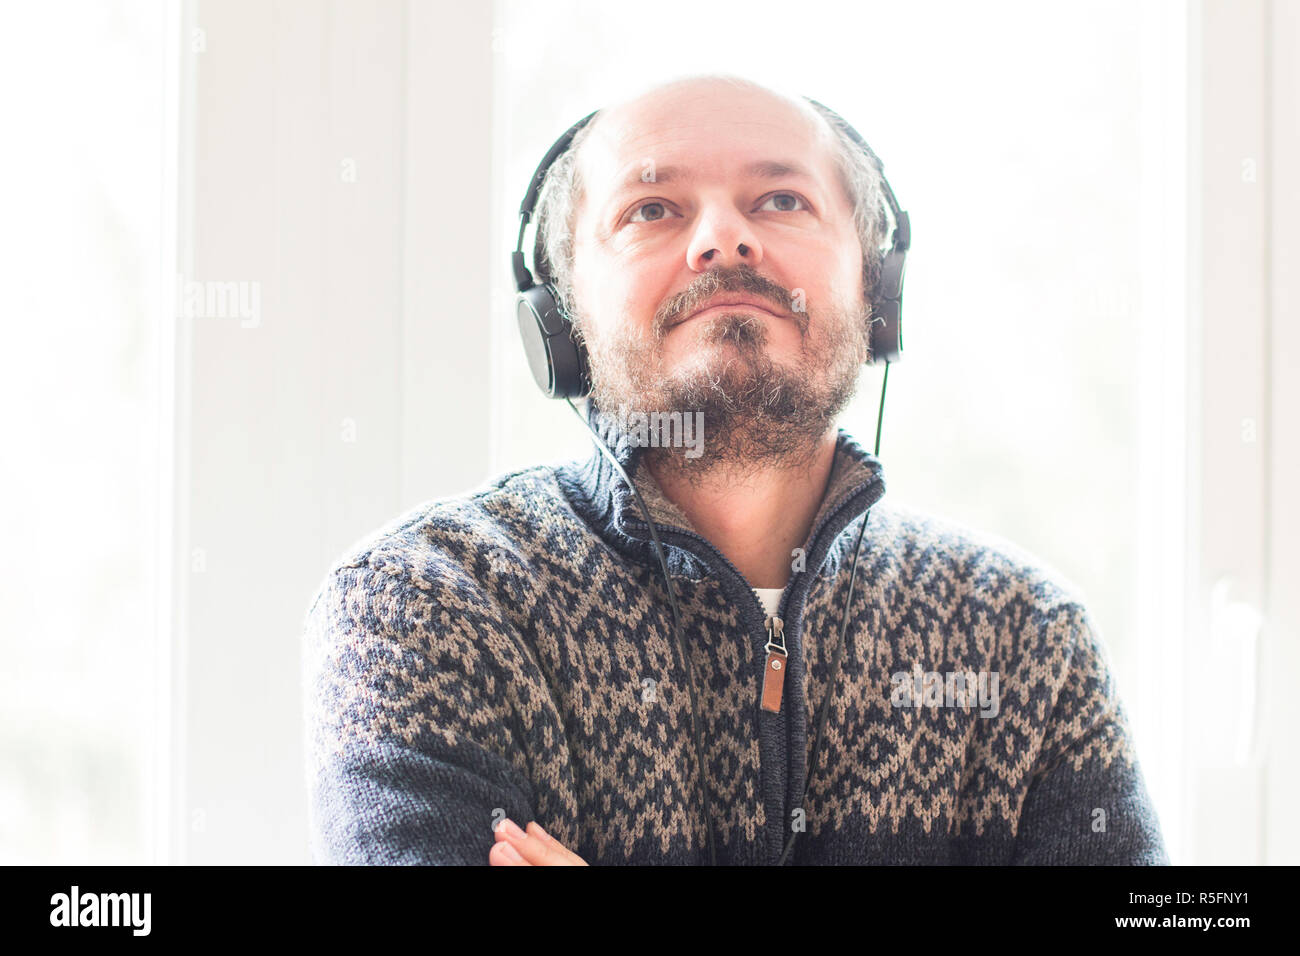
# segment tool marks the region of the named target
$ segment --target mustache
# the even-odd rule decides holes
[[[806,332],[808,319],[806,313],[791,310],[792,294],[778,283],[762,275],[748,265],[714,269],[704,273],[686,289],[665,301],[655,313],[652,323],[653,334],[660,339],[671,325],[697,310],[710,298],[722,292],[743,292],[765,299],[773,304],[781,314],[791,313],[802,334]]]

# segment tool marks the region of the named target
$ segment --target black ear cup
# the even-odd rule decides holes
[[[867,364],[876,364],[882,361],[892,363],[898,361],[902,354],[901,303],[905,263],[905,252],[889,251],[883,260],[878,296],[871,315],[871,356]]]
[[[584,398],[590,391],[591,385],[585,349],[576,341],[570,322],[558,305],[556,293],[549,284],[540,284],[519,292],[516,299],[517,322],[530,369],[539,387],[548,398]]]

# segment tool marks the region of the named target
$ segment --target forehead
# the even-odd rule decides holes
[[[829,191],[838,180],[831,132],[812,109],[761,91],[709,86],[649,95],[600,115],[577,157],[583,184],[584,206],[594,210],[631,188],[643,187],[653,172],[653,182],[716,184],[802,172]]]

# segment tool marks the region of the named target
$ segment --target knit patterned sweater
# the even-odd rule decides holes
[[[1162,864],[1169,862],[1099,635],[1079,598],[1060,577],[1006,542],[884,501],[881,464],[841,429],[829,485],[778,612],[789,656],[779,713],[760,708],[769,621],[745,578],[659,490],[630,438],[593,410],[591,417],[645,497],[667,554],[696,688],[718,864],[774,865],[795,828],[793,864]],[[302,640],[312,858],[317,863],[486,864],[499,820],[535,821],[590,864],[708,864],[709,858],[687,675],[678,648],[662,573],[637,503],[612,465],[596,452],[588,460],[539,465],[502,476],[465,495],[427,502],[360,540],[335,562],[310,603]],[[869,513],[839,675],[829,681],[858,530]],[[815,775],[807,779],[818,714],[827,693],[833,695]],[[953,675],[966,675],[969,695],[952,694]]]

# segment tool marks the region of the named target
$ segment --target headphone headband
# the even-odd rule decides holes
[[[574,337],[572,323],[541,263],[542,239],[540,229],[536,230],[533,263],[537,278],[525,263],[523,244],[525,229],[531,220],[546,176],[554,162],[569,148],[576,135],[600,112],[595,110],[576,122],[553,143],[537,166],[519,208],[520,224],[516,247],[511,256],[511,267],[517,288],[516,315],[528,360],[536,381],[545,394],[553,398],[583,398],[590,390],[590,378],[585,348]],[[868,363],[897,361],[902,355],[901,302],[906,253],[910,248],[910,217],[901,208],[883,172],[883,164],[863,138],[840,114],[809,97],[804,97],[868,155],[879,174],[884,198],[894,221],[889,251],[884,253],[876,301],[871,304],[871,358]]]
[[[574,124],[556,140],[544,156],[530,180],[528,189],[520,205],[520,226],[516,249],[512,257],[512,267],[516,280],[517,291],[522,292],[534,285],[533,277],[524,262],[522,247],[524,231],[530,221],[540,194],[541,187],[550,168],[558,157],[567,150],[577,133],[597,115],[598,110],[590,113]],[[534,266],[539,265],[534,257]],[[537,236],[540,242],[540,229]]]

